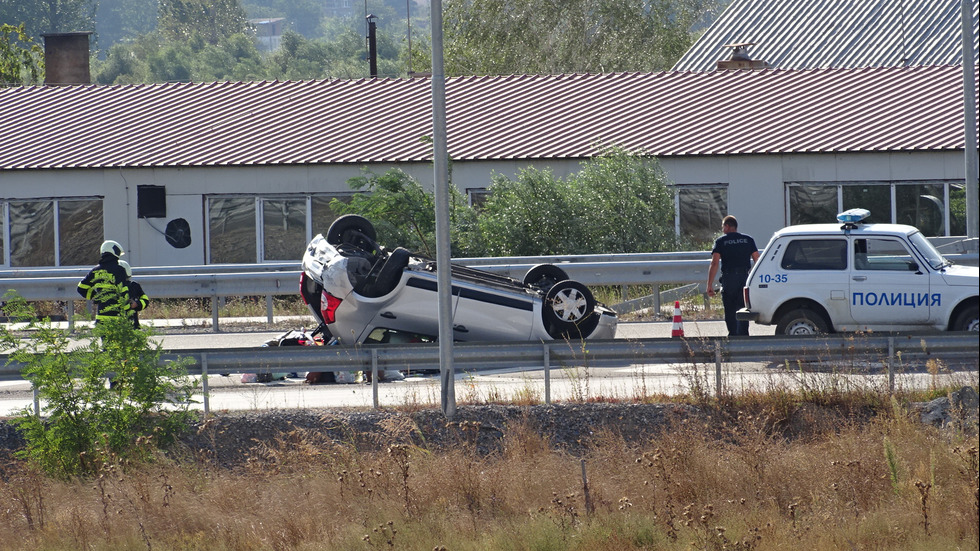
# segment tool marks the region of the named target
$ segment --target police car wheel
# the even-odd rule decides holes
[[[813,335],[824,334],[828,332],[827,326],[821,315],[807,308],[800,308],[786,313],[781,318],[777,325],[776,334],[783,335]]]
[[[973,306],[960,313],[953,327],[953,330],[960,331],[971,331],[975,332],[980,331],[980,311],[977,306]]]

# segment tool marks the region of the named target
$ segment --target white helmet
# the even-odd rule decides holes
[[[132,269],[130,265],[127,261],[123,260],[119,260],[118,264],[123,267],[126,273],[127,277],[132,277]]]
[[[116,256],[117,258],[126,255],[121,245],[117,242],[113,240],[107,240],[101,245],[100,254],[110,253]]]

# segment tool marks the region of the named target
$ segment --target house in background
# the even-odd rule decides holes
[[[0,91],[0,120],[10,131],[0,136],[0,267],[91,265],[102,238],[118,239],[127,249],[134,266],[297,261],[308,238],[326,228],[333,216],[328,202],[351,195],[347,180],[367,169],[378,174],[396,166],[431,186],[431,87],[427,78],[93,86],[89,85],[5,88]],[[685,70],[657,73],[450,78],[447,82],[447,120],[453,184],[473,197],[485,194],[493,172],[513,177],[524,167],[548,168],[561,177],[573,173],[607,143],[656,155],[675,186],[676,230],[685,238],[706,241],[718,233],[722,215],[733,212],[741,221],[740,228],[764,244],[772,233],[787,224],[832,220],[837,211],[856,206],[871,208],[874,219],[915,224],[934,237],[965,234],[962,96],[962,68],[950,65],[784,69],[775,56],[766,70]]]
[[[752,59],[775,69],[893,67],[961,64],[962,0],[808,0],[804,2],[783,0],[732,0],[726,9],[671,69],[678,71],[711,71],[717,69],[719,61],[728,61],[733,53],[729,45],[748,44],[744,50]],[[972,0],[973,40],[978,38],[978,1]],[[980,53],[975,45],[973,64],[977,64]]]
[[[277,50],[280,45],[285,23],[285,18],[266,18],[264,19],[252,19],[248,22],[255,27],[255,32],[259,50],[266,52],[273,52]]]

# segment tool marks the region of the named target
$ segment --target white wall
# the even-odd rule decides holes
[[[0,199],[104,196],[104,223],[106,238],[118,240],[128,251],[128,260],[135,266],[204,264],[205,252],[204,194],[221,193],[251,194],[349,192],[348,179],[362,174],[361,165],[302,165],[273,167],[216,167],[137,169],[7,171],[0,173]],[[662,158],[661,163],[671,180],[678,184],[727,184],[730,212],[738,217],[741,231],[754,237],[761,249],[775,231],[786,225],[785,182],[811,182],[963,179],[965,170],[961,151],[927,152],[760,155]],[[532,165],[540,169],[549,168],[561,178],[581,169],[581,159],[540,161],[480,161],[451,163],[453,183],[461,190],[487,187],[493,171],[512,178],[522,169]],[[167,197],[167,218],[146,220],[137,218],[137,185],[165,185]],[[192,245],[183,250],[171,247],[161,233],[170,219],[185,218],[191,226]],[[431,189],[433,178],[432,163],[401,164],[401,168]],[[374,165],[370,170],[380,175],[393,165]]]

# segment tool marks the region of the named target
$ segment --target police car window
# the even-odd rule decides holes
[[[869,238],[869,239],[855,239],[855,268],[859,270],[894,271],[910,271],[917,266],[907,248],[900,241],[889,239]]]
[[[847,268],[847,241],[843,239],[824,239],[820,240],[794,240],[788,244],[781,260],[781,268],[788,270],[843,270]]]

